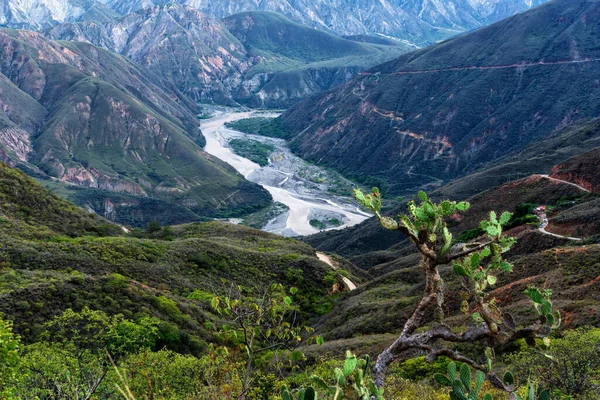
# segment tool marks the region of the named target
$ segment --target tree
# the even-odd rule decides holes
[[[507,211],[499,217],[492,210],[488,220],[481,222],[480,227],[484,233],[485,238],[482,242],[454,244],[445,220],[458,213],[465,212],[470,208],[469,203],[445,200],[437,204],[431,201],[423,191],[419,192],[420,205],[412,201],[408,203],[409,214],[400,215],[397,220],[381,215],[381,193],[374,187],[371,193],[364,195],[359,189],[354,191],[355,198],[365,207],[374,213],[384,228],[390,230],[399,230],[409,238],[421,255],[420,265],[425,281],[425,290],[413,313],[406,321],[402,331],[395,341],[378,356],[374,369],[374,379],[378,388],[383,388],[388,366],[393,362],[407,357],[415,350],[425,352],[427,362],[432,362],[442,355],[470,366],[483,373],[493,386],[511,393],[511,398],[516,398],[514,382],[500,379],[491,367],[496,347],[523,337],[530,341],[537,337],[545,337],[560,324],[560,314],[553,310],[549,290],[542,291],[534,287],[528,288],[525,293],[532,301],[540,319],[529,327],[517,328],[513,316],[500,309],[495,298],[487,293],[488,288],[495,285],[498,273],[512,272],[512,265],[503,258],[503,254],[513,246],[516,240],[503,234],[503,227],[512,217]],[[461,283],[462,311],[471,316],[475,324],[459,333],[444,323],[444,284],[439,269],[441,265],[451,265]],[[475,357],[451,348],[445,343],[459,343],[464,345],[481,343],[486,346],[484,362]],[[424,327],[426,312],[433,310],[435,324],[421,331],[416,330]]]
[[[239,398],[245,398],[250,387],[253,373],[253,363],[258,355],[269,351],[286,350],[291,352],[292,361],[298,361],[303,358],[303,354],[295,349],[304,341],[303,334],[312,333],[313,328],[296,323],[296,310],[292,303],[292,296],[297,293],[297,288],[291,287],[288,295],[281,284],[272,284],[264,288],[257,288],[249,289],[231,284],[226,295],[216,296],[212,299],[212,306],[222,318],[217,328],[217,333],[223,338],[239,344],[245,355],[245,369],[242,380],[242,392]],[[307,341],[314,339],[320,344],[323,340],[318,337],[310,337]]]
[[[79,312],[69,309],[45,324],[44,341],[25,347],[22,358],[22,367],[29,372],[20,390],[23,397],[89,399],[96,395],[111,368],[108,352],[117,359],[140,350],[153,348],[159,335],[158,320],[143,318],[136,322],[127,320],[121,315],[109,316],[103,312],[85,307]]]

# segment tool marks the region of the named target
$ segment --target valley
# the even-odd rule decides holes
[[[600,0],[0,0],[0,399],[84,400],[597,400],[600,383]]]
[[[356,206],[351,199],[332,195],[327,190],[328,184],[326,180],[321,183],[311,181],[299,176],[299,172],[311,168],[308,164],[290,152],[284,140],[246,134],[226,129],[225,123],[256,116],[255,112],[228,112],[202,122],[201,129],[206,138],[205,151],[230,164],[249,181],[259,184],[269,191],[274,200],[287,206],[289,210],[271,220],[263,229],[267,231],[288,236],[308,235],[320,231],[310,224],[311,215],[320,214],[320,218],[337,218],[342,222],[338,227],[329,229],[341,229],[358,224],[370,217]],[[247,137],[272,144],[277,147],[276,154],[267,167],[261,167],[254,162],[233,153],[227,145],[227,139],[231,137]],[[263,117],[275,117],[280,114],[259,113]],[[352,187],[351,183],[347,182],[348,187]],[[322,173],[312,171],[317,175]]]

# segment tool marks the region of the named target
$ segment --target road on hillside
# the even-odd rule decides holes
[[[332,259],[327,255],[321,252],[316,252],[317,257],[323,262],[329,265],[332,269],[337,270],[337,266],[333,263]],[[351,280],[345,277],[342,277],[344,284],[349,291],[354,291],[357,287]]]
[[[565,236],[546,231],[546,227],[548,226],[548,219],[545,212],[538,215],[538,217],[540,220],[540,225],[538,229],[541,233],[555,237],[569,240],[574,241],[582,241],[582,239],[573,237]],[[571,182],[553,178],[548,175],[540,175],[544,178],[556,182],[570,185],[577,188],[582,191],[589,193],[589,190],[581,186]]]
[[[479,66],[450,67],[446,68],[405,71],[398,71],[390,73],[370,72],[363,72],[359,75],[367,76],[390,75],[409,75],[431,73],[476,70],[496,70],[518,68],[522,68],[557,65],[579,64],[599,62],[600,58],[593,59],[589,58],[578,60],[566,60],[549,62],[545,61],[516,63],[512,64],[499,65]]]

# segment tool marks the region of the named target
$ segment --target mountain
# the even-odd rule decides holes
[[[202,215],[235,214],[265,206],[270,200],[268,193],[260,187],[247,181],[230,166],[202,151],[204,140],[193,112],[199,112],[193,102],[171,85],[122,57],[82,42],[53,42],[36,33],[24,31],[0,30],[0,139],[1,155],[9,164],[19,165],[38,177],[84,188],[105,190],[104,195],[117,192],[143,199],[150,198],[173,204],[173,208],[186,208],[198,220]],[[139,208],[139,202],[120,204],[136,216],[134,225],[145,225],[152,220],[152,210]],[[105,195],[105,208],[90,207],[102,215],[115,204]],[[191,219],[171,220],[164,222],[183,222]],[[81,205],[91,206],[82,200]]]
[[[102,23],[94,21],[59,25],[47,31],[46,35],[52,39],[85,41],[123,55],[144,66],[175,86],[192,100],[232,105],[238,102],[257,107],[286,107],[301,99],[343,83],[360,72],[379,63],[392,59],[408,50],[406,46],[393,46],[357,43],[299,25],[278,14],[258,12],[241,13],[219,21],[188,6],[170,4],[134,11],[115,21]]]
[[[119,14],[100,2],[91,0],[38,0],[34,1],[24,0],[8,0],[0,3],[0,26],[5,26],[13,28],[36,29],[43,29],[54,25],[58,23],[89,20],[108,21],[113,19],[119,16]]]
[[[383,180],[387,191],[402,194],[424,185],[440,186],[444,182],[471,172],[495,159],[501,158],[580,120],[600,116],[600,85],[596,75],[600,65],[599,26],[600,2],[557,0],[479,30],[400,57],[394,61],[375,67],[345,85],[292,107],[278,121],[289,133],[293,148],[301,156],[368,182]]]
[[[300,0],[296,1],[278,0],[268,1],[246,0],[242,1],[226,0],[176,0],[182,4],[186,4],[216,17],[221,18],[245,11],[270,11],[280,13],[297,22],[307,26],[341,35],[372,34],[381,34],[398,38],[412,44],[420,46],[434,42],[462,32],[483,26],[540,4],[546,0],[482,0],[478,1],[460,0],[449,3],[445,2],[422,0],[363,0],[359,2],[351,0]],[[158,0],[101,0],[107,5],[122,14],[159,2]]]
[[[267,1],[249,0],[175,0],[178,4],[188,5],[216,18],[223,18],[245,11],[268,11],[280,13],[296,22],[310,27],[340,35],[380,34],[397,38],[411,45],[422,46],[489,24],[540,4],[547,0],[458,0],[450,3],[446,2],[423,0],[363,0],[359,2],[351,0],[300,0],[296,1],[280,0]],[[50,0],[35,2],[20,0],[7,0],[1,12],[0,24],[11,27],[42,28],[62,22],[89,20],[105,21],[115,12],[121,15],[160,4],[165,4],[165,0],[69,0],[65,2]]]
[[[384,62],[408,51],[410,47],[397,43],[392,45],[384,44],[360,43],[342,38],[295,23],[280,14],[269,12],[244,12],[223,19],[223,23],[234,36],[244,45],[252,61],[252,66],[246,73],[237,94],[237,100],[256,107],[268,105],[288,106],[315,93],[321,92],[346,82],[352,77],[371,66]]]
[[[505,210],[513,212],[515,216],[505,228],[506,234],[518,239],[516,244],[505,256],[514,266],[514,274],[502,276],[490,294],[498,299],[506,310],[523,318],[536,318],[525,312],[525,304],[519,296],[529,285],[543,285],[551,282],[554,303],[561,309],[565,328],[600,324],[596,310],[600,301],[597,288],[599,284],[600,226],[598,216],[600,205],[597,195],[577,186],[577,182],[598,182],[600,169],[588,167],[599,160],[597,148],[564,161],[553,168],[551,176],[534,175],[491,188],[468,198],[471,208],[460,218],[448,223],[455,238],[466,237],[480,241],[481,232],[474,230],[492,211],[501,212]],[[424,285],[419,264],[420,255],[411,243],[374,224],[372,228],[378,231],[378,239],[391,238],[385,250],[366,253],[349,259],[358,266],[368,270],[373,279],[350,293],[328,314],[318,320],[317,329],[329,339],[329,349],[343,349],[351,339],[354,347],[372,348],[374,343],[387,343],[395,339],[385,334],[401,329],[405,319],[412,313]],[[454,320],[462,321],[459,311],[461,285],[451,266],[441,267],[449,303],[448,314],[455,315]],[[547,205],[548,224],[543,231],[539,229],[540,221],[531,211],[539,205]],[[345,232],[346,239],[358,242],[362,239],[366,246],[368,237],[361,233],[370,228],[366,222],[353,233]],[[317,245],[323,243],[325,236],[321,234],[307,240]],[[408,212],[404,205],[395,209],[390,215]],[[563,181],[557,177],[558,171],[569,171],[568,176],[562,174]],[[349,247],[341,247],[341,251],[347,251]],[[355,332],[361,332],[359,341]],[[372,235],[371,242],[376,240]]]

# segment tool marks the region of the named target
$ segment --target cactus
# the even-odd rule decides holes
[[[343,368],[335,368],[334,373],[334,382],[330,384],[324,381],[321,377],[314,375],[311,378],[316,387],[325,394],[321,399],[342,400],[347,390],[352,391],[356,397],[361,400],[370,400],[373,398],[379,400],[383,400],[383,390],[378,389],[375,385],[372,379],[367,377],[369,370],[370,357],[367,355],[360,359],[347,350],[346,359]],[[282,391],[282,396],[283,400],[318,400],[317,392],[310,386],[305,389],[300,389],[294,394],[288,388],[284,387]]]
[[[471,368],[466,364],[460,364],[457,377],[457,365],[453,362],[448,363],[447,375],[435,374],[434,379],[441,385],[450,387],[452,391],[450,395],[451,400],[479,400],[478,396],[485,380],[485,374],[481,371],[477,371],[474,384],[471,381]],[[492,395],[488,393],[483,396],[482,400],[492,400]]]

